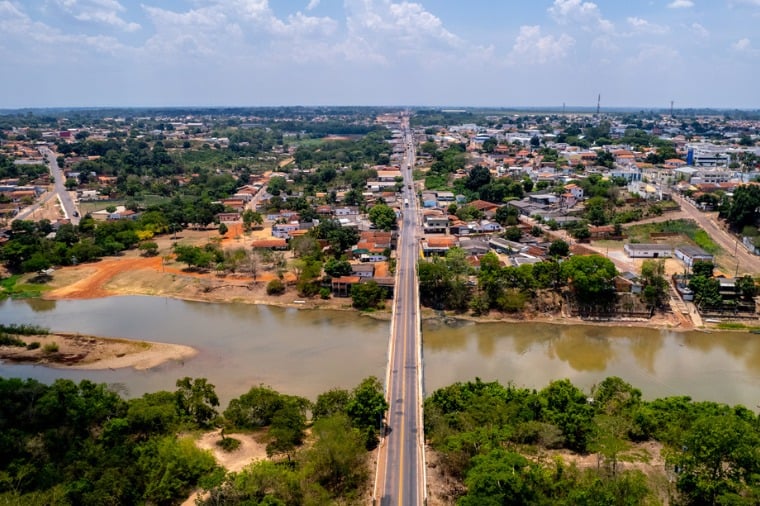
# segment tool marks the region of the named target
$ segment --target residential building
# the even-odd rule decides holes
[[[631,258],[667,258],[672,257],[672,249],[669,245],[655,244],[628,243],[624,245],[624,252]]]

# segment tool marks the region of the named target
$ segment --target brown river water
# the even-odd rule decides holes
[[[131,369],[84,371],[27,365],[0,364],[0,377],[31,377],[48,383],[59,377],[77,380],[85,378],[108,383],[130,397],[161,389],[173,390],[177,377],[207,377],[215,386],[223,405],[255,385],[264,384],[283,392],[312,398],[333,387],[351,388],[369,374],[384,379],[390,324],[350,312],[290,309],[242,304],[220,304],[189,302],[165,298],[129,296],[87,300],[57,301],[28,300],[0,302],[0,322],[33,323],[62,331],[184,344],[198,348],[199,355],[183,362],[170,362],[145,372]],[[760,336],[742,332],[676,332],[643,328],[531,323],[464,324],[452,326],[428,322],[423,325],[424,383],[426,392],[456,382],[478,378],[540,389],[553,379],[568,378],[588,392],[594,384],[611,375],[618,375],[642,390],[645,398],[679,395],[746,406],[757,411],[760,397]]]

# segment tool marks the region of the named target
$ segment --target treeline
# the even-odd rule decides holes
[[[756,414],[742,406],[731,407],[713,402],[695,402],[687,397],[670,397],[649,402],[642,400],[640,391],[617,377],[609,377],[594,387],[589,396],[567,380],[554,381],[540,391],[479,381],[455,384],[435,391],[425,402],[425,434],[432,447],[439,453],[444,472],[465,487],[456,503],[462,505],[530,504],[540,505],[630,505],[670,503],[688,505],[751,505],[760,502],[760,420]],[[645,474],[637,470],[624,470],[624,461],[648,461],[652,456],[635,451],[633,444],[652,441],[662,443],[666,466],[665,474]],[[538,457],[553,449],[563,449],[581,454],[596,453],[598,460],[596,468],[582,469],[562,461]]]
[[[314,405],[306,399],[279,393],[267,387],[256,387],[234,400],[220,416],[217,410],[219,403],[213,385],[204,380],[186,377],[177,381],[176,391],[159,391],[126,401],[102,384],[58,380],[48,386],[34,380],[0,379],[0,503],[33,505],[177,504],[185,500],[192,490],[200,487],[209,493],[203,504],[289,505],[355,502],[368,481],[367,449],[374,448],[386,404],[381,386],[375,378],[367,378],[351,391],[335,389],[320,395]],[[236,446],[235,432],[262,431],[271,460],[256,463],[241,472],[228,474],[218,466],[209,452],[198,449],[191,436],[179,435],[222,426],[221,447],[230,449]],[[310,411],[313,421],[306,421]]]
[[[97,222],[88,216],[84,217],[78,226],[68,224],[60,225],[55,231],[48,220],[33,221],[21,220],[14,221],[11,226],[11,238],[5,243],[0,251],[0,257],[8,269],[14,272],[39,272],[54,266],[63,266],[92,261],[104,256],[115,255],[127,249],[137,246],[139,242],[149,239],[155,234],[168,232],[170,223],[158,212],[143,213],[139,220],[121,220]]]
[[[392,150],[391,146],[387,141],[391,136],[391,132],[384,127],[370,127],[359,140],[337,140],[299,146],[294,155],[295,160],[300,168],[309,168],[320,165],[338,168],[346,165],[351,166],[355,169],[361,169],[363,163],[376,164],[387,164]]]
[[[492,251],[481,257],[479,269],[475,271],[468,263],[465,252],[459,248],[453,248],[443,257],[435,257],[428,261],[421,261],[418,266],[421,302],[429,307],[459,311],[471,310],[476,315],[487,314],[491,309],[514,313],[523,310],[528,301],[534,299],[539,290],[550,290],[555,294],[564,289],[569,290],[571,296],[581,305],[604,308],[614,303],[614,292],[613,279],[617,273],[613,263],[607,258],[597,255],[575,256],[560,261],[561,257],[568,254],[567,245],[562,241],[556,241],[550,249],[550,259],[536,264],[523,264],[518,267],[502,266],[497,255]],[[472,282],[472,278],[477,278],[477,284]]]
[[[23,185],[48,173],[47,167],[43,164],[15,164],[11,158],[0,153],[0,179],[11,178],[19,178],[22,185]]]

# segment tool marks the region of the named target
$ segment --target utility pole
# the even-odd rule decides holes
[[[675,101],[671,100],[670,105],[670,116],[672,120],[674,117],[674,102]]]

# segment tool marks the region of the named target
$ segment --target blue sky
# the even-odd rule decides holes
[[[760,108],[760,93],[756,92],[760,68],[760,0],[466,0],[422,0],[415,2],[391,0],[0,0],[0,108],[60,106],[391,105],[523,106],[595,106],[598,93],[602,95],[602,106],[668,107],[672,99],[677,107]]]

